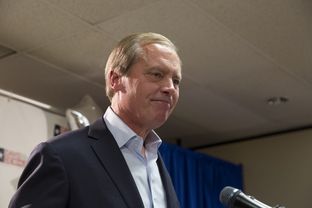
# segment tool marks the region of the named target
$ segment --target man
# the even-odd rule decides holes
[[[179,96],[179,85],[181,78],[181,62],[177,54],[175,46],[165,37],[159,34],[152,33],[133,34],[120,41],[109,57],[105,70],[106,92],[111,102],[103,117],[86,128],[64,134],[37,146],[31,155],[29,161],[20,178],[17,191],[10,203],[9,208],[23,207],[40,208],[105,208],[143,208],[180,207],[168,173],[158,152],[161,140],[153,130],[159,127],[165,122],[176,106]]]

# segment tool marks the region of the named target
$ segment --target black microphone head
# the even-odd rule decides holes
[[[232,207],[233,204],[237,195],[238,195],[242,192],[240,190],[229,186],[225,186],[227,187],[224,187],[220,193],[219,198],[220,202],[226,207]]]

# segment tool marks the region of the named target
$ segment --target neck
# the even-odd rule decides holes
[[[151,129],[145,128],[144,128],[140,125],[139,125],[137,121],[133,120],[131,120],[127,113],[119,109],[118,106],[112,104],[111,107],[115,114],[118,115],[121,120],[130,128],[139,136],[144,140],[145,140],[147,136],[151,131]]]

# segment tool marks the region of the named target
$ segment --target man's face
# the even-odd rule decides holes
[[[118,99],[118,108],[117,112],[122,119],[132,128],[141,131],[154,129],[160,127],[169,117],[176,105],[179,97],[179,83],[181,79],[181,68],[179,59],[175,51],[165,46],[157,44],[150,44],[143,47],[145,52],[144,56],[131,66],[128,75],[120,77],[120,81],[122,88],[116,95]]]

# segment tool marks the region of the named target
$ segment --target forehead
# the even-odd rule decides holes
[[[143,59],[146,63],[147,65],[151,65],[151,67],[168,68],[177,71],[175,72],[181,76],[181,62],[176,50],[166,45],[159,44],[157,43],[152,43],[154,44],[149,44],[142,47],[143,51]]]

